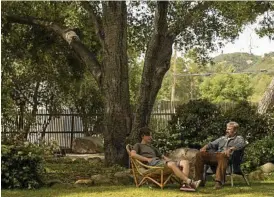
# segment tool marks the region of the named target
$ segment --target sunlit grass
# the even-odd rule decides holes
[[[75,161],[65,158],[58,159],[53,159],[47,160],[46,166],[47,176],[45,177],[46,181],[59,179],[63,184],[58,184],[51,187],[45,187],[35,190],[1,190],[2,197],[95,197],[106,197],[143,197],[182,197],[210,197],[214,196],[219,197],[274,197],[274,176],[269,176],[268,181],[255,182],[251,182],[251,186],[246,186],[242,178],[243,177],[235,177],[235,187],[231,187],[229,181],[223,189],[217,191],[213,189],[213,182],[208,181],[206,187],[202,187],[196,192],[185,192],[179,191],[179,185],[168,185],[162,190],[158,187],[145,185],[140,188],[136,188],[133,183],[127,186],[117,186],[113,185],[109,186],[77,186],[73,183],[80,177],[88,178],[95,174],[104,174],[113,173],[124,169],[118,166],[110,168],[105,167],[101,164],[97,164],[89,161],[81,160]]]
[[[124,197],[122,196],[131,197],[138,197],[142,196],[149,197],[174,197],[178,196],[191,197],[209,197],[213,196],[220,197],[274,197],[274,181],[266,181],[262,182],[253,182],[251,186],[245,186],[244,183],[239,183],[234,187],[230,187],[229,183],[222,190],[213,190],[213,183],[209,182],[206,186],[201,188],[196,192],[182,192],[178,190],[178,185],[168,185],[163,191],[160,188],[144,186],[140,188],[137,188],[133,186],[103,186],[81,187],[61,188],[63,187],[53,188],[44,188],[37,190],[5,190],[1,192],[3,197],[65,197],[86,197],[97,196]]]

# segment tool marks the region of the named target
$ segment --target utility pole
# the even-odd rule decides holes
[[[250,34],[249,48],[249,54],[252,54],[252,48],[253,50],[252,41],[252,35]]]
[[[175,40],[174,49],[174,61],[172,67],[172,79],[171,94],[171,108],[174,113],[175,111],[175,104],[174,106],[175,97],[176,81],[176,75],[175,77],[176,73],[177,57],[177,43]]]

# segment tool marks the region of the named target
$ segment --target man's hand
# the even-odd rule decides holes
[[[206,145],[200,149],[200,152],[206,152],[207,148],[207,145]]]
[[[163,159],[166,161],[171,161],[171,159],[163,155]]]
[[[150,163],[151,162],[153,158],[147,158],[147,162]]]
[[[229,157],[235,149],[235,147],[231,147],[227,149],[224,151],[224,152],[227,157]]]

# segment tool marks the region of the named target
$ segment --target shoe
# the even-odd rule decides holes
[[[217,189],[222,189],[222,184],[220,182],[216,181],[215,184],[214,189],[219,190]]]
[[[202,181],[200,180],[196,181],[192,181],[190,184],[190,186],[196,190],[198,188]]]
[[[187,184],[183,184],[180,189],[182,191],[195,192],[196,190],[196,189]]]

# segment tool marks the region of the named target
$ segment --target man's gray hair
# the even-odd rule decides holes
[[[227,123],[227,126],[232,126],[236,129],[240,128],[239,127],[239,124],[238,123],[234,121],[231,121]]]

